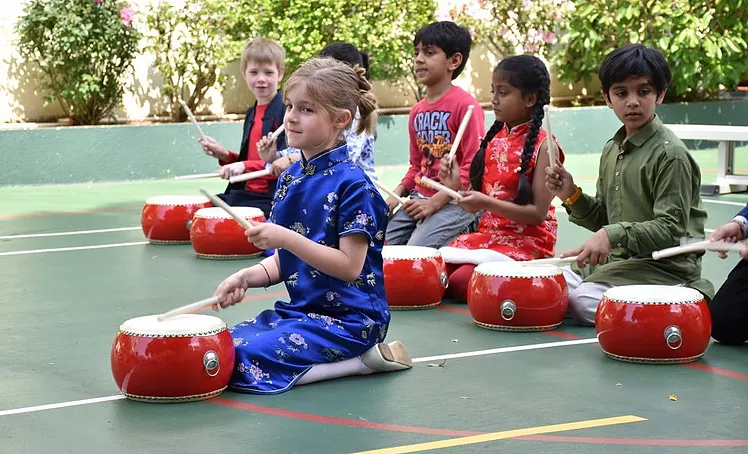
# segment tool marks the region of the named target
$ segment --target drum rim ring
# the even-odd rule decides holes
[[[189,333],[178,333],[156,334],[145,334],[121,328],[120,326],[119,332],[126,335],[145,338],[177,338],[200,337],[212,336],[228,330],[227,326],[224,321],[221,326],[212,330]]]
[[[389,309],[392,311],[403,310],[401,311],[414,310],[421,310],[434,308],[442,303],[441,300],[437,302],[424,305],[402,306],[393,306],[388,304]]]
[[[528,326],[495,325],[477,321],[478,320],[472,319],[479,327],[491,330],[500,331],[521,331],[532,332],[549,331],[554,329],[561,325],[562,321],[555,324],[548,325]]]
[[[197,257],[204,259],[215,260],[231,260],[246,259],[258,257],[262,255],[264,251],[259,252],[250,254],[238,254],[226,255],[212,254],[196,253]]]
[[[630,301],[630,299],[620,299],[603,296],[603,299],[601,299],[601,304],[605,300],[615,303],[630,304],[653,305],[675,305],[692,304],[696,304],[706,300],[702,297],[698,298],[694,297],[695,298],[691,300],[679,301],[660,301],[652,302],[634,301]]]
[[[654,358],[632,357],[614,354],[607,351],[601,347],[603,353],[612,359],[624,362],[646,364],[682,364],[696,361],[705,355],[706,351],[694,356],[674,358]]]
[[[217,396],[229,387],[225,386],[221,388],[207,393],[184,396],[167,397],[147,396],[132,394],[121,391],[121,394],[130,399],[142,402],[150,402],[173,403],[196,401],[208,399]]]
[[[531,276],[525,276],[515,275],[511,273],[495,274],[497,273],[490,274],[482,270],[479,271],[476,266],[474,273],[482,276],[491,277],[511,278],[522,279],[531,279],[540,278],[555,277],[559,276],[563,274],[561,268],[549,269],[548,268],[547,273],[539,273],[535,275]],[[539,268],[538,266],[533,268]]]

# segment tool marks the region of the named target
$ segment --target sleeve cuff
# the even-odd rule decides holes
[[[606,231],[609,237],[612,248],[622,248],[627,249],[626,232],[623,226],[619,224],[612,224],[603,227]]]
[[[748,220],[745,216],[738,215],[733,218],[733,221],[738,222],[742,227],[744,235],[744,239],[748,238]]]

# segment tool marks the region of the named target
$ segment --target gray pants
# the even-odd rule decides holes
[[[569,303],[568,314],[580,324],[587,326],[595,326],[595,321],[597,308],[605,291],[613,287],[610,284],[583,282],[582,277],[574,272],[569,267],[563,267],[562,271],[568,287]]]
[[[441,209],[424,219],[418,220],[410,217],[401,207],[389,221],[385,239],[388,245],[406,245],[439,248],[446,245],[461,233],[468,232],[470,227],[480,216],[480,212],[474,214],[461,209],[454,201],[444,205]]]

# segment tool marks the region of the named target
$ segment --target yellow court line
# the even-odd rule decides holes
[[[450,439],[374,450],[359,452],[353,454],[397,454],[419,452],[425,451],[485,442],[517,437],[555,432],[581,429],[628,423],[646,421],[646,419],[637,416],[629,415],[623,416],[615,417],[543,426],[523,429],[518,429]]]

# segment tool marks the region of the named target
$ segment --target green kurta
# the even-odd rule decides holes
[[[651,122],[626,140],[623,126],[605,146],[600,161],[596,198],[583,194],[572,206],[565,206],[571,221],[594,232],[604,227],[610,237],[612,249],[607,263],[594,267],[586,267],[580,270],[574,264],[573,269],[581,274],[586,282],[604,283],[615,286],[639,284],[684,285],[695,288],[711,300],[714,294],[714,288],[710,281],[701,278],[701,258],[705,252],[690,253],[659,260],[651,259],[651,252],[679,245],[681,237],[704,238],[707,215],[700,196],[701,177],[699,168],[682,141],[671,131],[664,126],[656,114]]]

